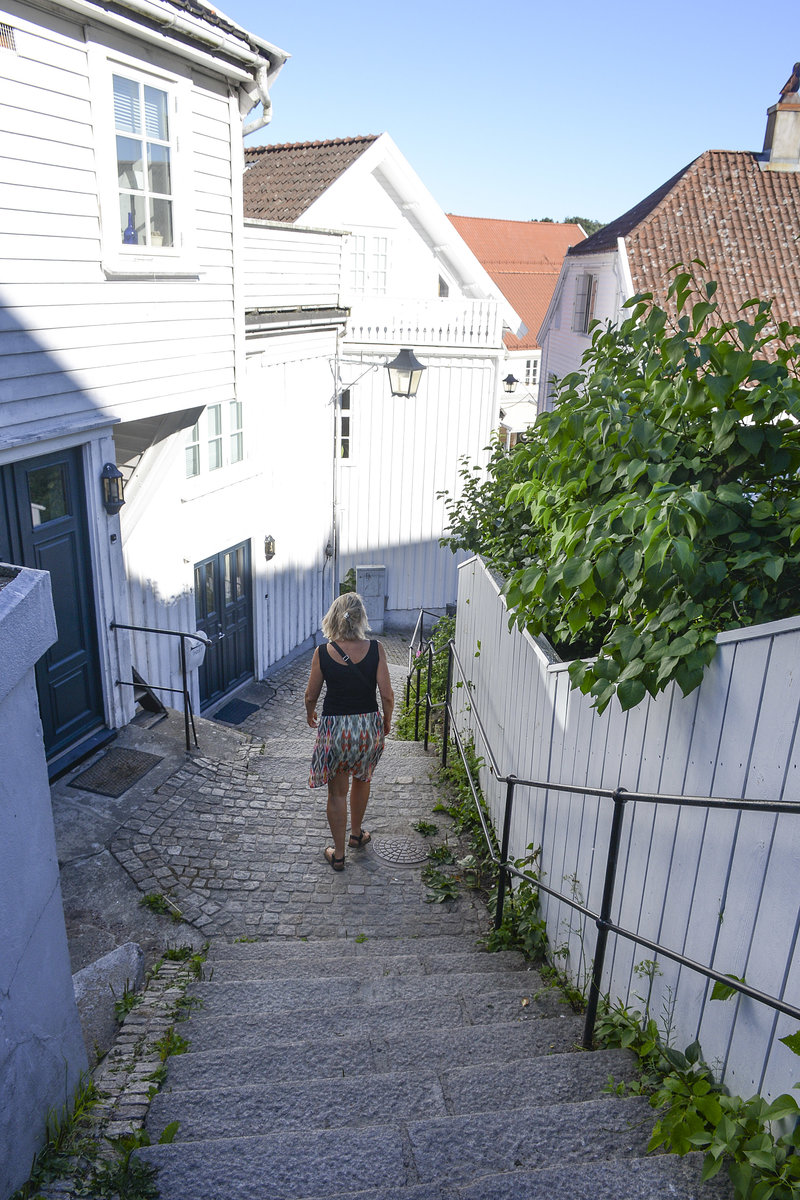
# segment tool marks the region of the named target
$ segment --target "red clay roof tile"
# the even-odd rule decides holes
[[[707,266],[706,276],[719,282],[717,298],[723,320],[736,320],[742,303],[755,296],[773,300],[776,319],[800,323],[800,172],[761,169],[758,155],[748,152],[707,150],[639,205],[569,252],[581,256],[616,247],[616,237],[625,237],[634,290],[652,292],[658,304],[665,305],[672,267],[699,259]]]
[[[361,137],[245,148],[244,201],[244,217],[290,223],[296,222],[317,198],[377,139],[377,134]]]
[[[549,222],[519,221],[466,217],[448,214],[451,222],[528,328],[528,332],[521,340],[508,333],[504,338],[508,350],[538,349],[536,336],[552,296],[564,256],[570,246],[586,238],[579,225]]]

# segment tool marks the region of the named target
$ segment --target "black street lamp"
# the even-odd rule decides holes
[[[517,384],[519,381],[511,373],[502,381],[505,392],[510,394],[514,392]]]
[[[125,502],[123,491],[123,476],[114,463],[105,463],[101,473],[101,482],[104,507],[108,515],[114,515],[118,513]]]
[[[391,392],[393,396],[410,398],[416,396],[422,374],[426,367],[418,361],[412,349],[404,347],[393,361],[387,364]]]

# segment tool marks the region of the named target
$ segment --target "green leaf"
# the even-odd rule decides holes
[[[780,1039],[778,1040],[785,1045],[794,1053],[800,1056],[800,1029],[794,1033]]]
[[[711,1000],[717,1000],[724,1001],[738,994],[738,990],[720,981],[716,981],[711,993]],[[726,977],[734,980],[740,983],[746,983],[745,979],[741,978],[727,972]]]
[[[629,678],[619,683],[617,689],[617,694],[622,708],[625,712],[639,703],[644,697],[646,693],[646,689],[644,683],[638,678]]]

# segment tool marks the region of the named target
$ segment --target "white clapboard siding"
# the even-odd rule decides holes
[[[700,688],[685,698],[675,686],[624,714],[615,701],[599,716],[586,696],[569,689],[566,665],[549,662],[546,651],[530,636],[510,630],[498,583],[476,558],[459,568],[457,648],[468,680],[455,694],[460,726],[482,745],[468,705],[479,711],[502,774],[554,783],[549,790],[517,787],[510,857],[522,857],[529,843],[540,848],[544,882],[600,911],[613,803],[610,799],[568,795],[557,784],[692,796],[713,796],[773,801],[798,799],[800,700],[800,618],[719,635],[717,654]],[[639,803],[625,806],[612,921],[776,996],[797,1002],[798,876],[800,869],[800,816]],[[625,939],[610,937],[602,989],[669,1025],[673,1043],[682,1047],[699,1036],[705,1057],[736,1093],[776,1095],[793,1087],[797,1062],[776,1040],[791,1030],[791,1023],[749,999],[712,1003],[706,978],[663,957],[651,967],[652,952]],[[565,969],[584,986],[595,942],[595,926],[543,892],[542,906],[552,947],[563,948]],[[505,788],[484,769],[482,783],[496,827],[501,828]]]
[[[248,309],[335,307],[340,303],[339,288],[341,269],[342,235],[321,231],[247,221],[245,225],[245,265],[244,282],[245,304]]]
[[[456,600],[456,557],[438,544],[446,525],[444,502],[437,493],[458,490],[459,459],[465,454],[478,461],[491,436],[495,373],[489,359],[430,358],[418,395],[409,399],[391,397],[383,360],[370,372],[342,365],[342,384],[363,375],[351,388],[352,458],[340,471],[339,520],[341,574],[352,565],[386,565],[387,609],[406,612],[423,607],[440,608]]]
[[[240,181],[233,171],[232,113],[227,84],[197,71],[188,90],[188,130],[178,150],[188,176],[191,211],[184,211],[196,274],[174,275],[176,265],[185,272],[188,263],[168,252],[128,256],[132,268],[151,273],[140,278],[106,278],[99,205],[102,172],[114,169],[114,145],[98,145],[86,39],[81,24],[48,14],[47,22],[24,5],[9,3],[2,17],[15,31],[16,52],[2,52],[0,153],[0,348],[12,356],[0,384],[0,425],[10,439],[57,414],[60,432],[104,412],[124,420],[233,398],[235,385],[234,210],[238,210]],[[119,48],[146,63],[153,58],[131,39],[119,38]],[[176,73],[185,76],[184,65],[175,61]]]

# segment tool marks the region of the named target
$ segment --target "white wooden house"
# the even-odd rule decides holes
[[[104,740],[133,714],[132,668],[166,686],[179,686],[177,639],[110,629],[112,623],[195,629],[194,570],[210,560],[224,568],[217,589],[238,588],[256,521],[207,522],[199,492],[237,481],[246,495],[248,431],[243,425],[240,385],[245,369],[242,208],[243,120],[258,105],[254,128],[270,119],[270,88],[287,55],[196,0],[123,0],[112,6],[88,0],[61,0],[41,7],[9,0],[0,11],[0,92],[3,102],[0,264],[0,559],[50,571],[60,639],[36,668],[49,767],[54,774]],[[186,434],[203,412],[219,434],[196,447],[202,483],[185,479]],[[101,477],[105,465],[119,464],[126,481],[125,505],[118,517],[104,508]],[[201,475],[217,454],[218,475]]]
[[[666,305],[672,267],[700,259],[707,269],[705,277],[718,281],[717,299],[723,319],[736,320],[740,305],[754,296],[773,299],[777,319],[800,322],[800,262],[796,253],[800,229],[800,96],[786,90],[777,104],[770,106],[763,152],[707,150],[633,208],[579,244],[572,246],[564,259],[558,282],[539,333],[545,406],[552,406],[552,380],[577,369],[590,342],[590,321],[617,323],[624,317],[623,304],[635,294],[651,292],[657,304]]]
[[[527,329],[520,337],[509,331],[504,334],[507,374],[516,382],[504,397],[499,415],[501,436],[507,446],[513,445],[517,437],[533,424],[538,413],[541,355],[537,334],[557,283],[564,255],[571,247],[586,239],[580,224],[545,221],[515,221],[448,214],[449,219],[520,316]]]
[[[347,322],[328,358],[331,416],[323,429],[330,463],[335,466],[332,492],[324,495],[325,474],[304,473],[307,509],[317,515],[326,506],[332,560],[329,579],[332,596],[349,569],[367,565],[385,567],[385,619],[390,626],[409,624],[421,606],[441,610],[456,600],[456,565],[451,553],[438,546],[444,525],[444,504],[438,492],[457,489],[459,460],[464,454],[479,460],[497,426],[505,352],[503,331],[521,332],[521,320],[386,133],[379,136],[290,145],[247,148],[244,197],[247,226],[283,224],[346,231],[341,302],[349,311]],[[416,398],[391,398],[385,366],[404,347],[412,348],[426,369]],[[293,444],[303,457],[320,430],[297,427]]]

